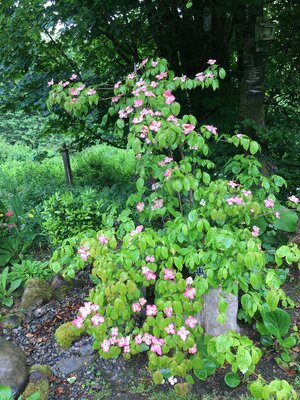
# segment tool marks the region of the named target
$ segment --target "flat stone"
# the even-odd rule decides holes
[[[20,394],[26,385],[28,378],[29,373],[26,363],[26,357],[23,351],[18,347],[14,344],[0,337],[0,385],[9,386],[12,390],[14,397]]]
[[[95,361],[97,359],[97,355],[90,355],[92,356],[73,357],[69,357],[69,358],[58,361],[52,368],[53,373],[57,375],[57,371],[58,372],[63,375],[67,375],[80,369],[85,368]]]
[[[93,354],[95,350],[93,348],[91,344],[86,344],[84,345],[83,345],[78,348],[78,352],[79,352],[81,356],[88,356]]]

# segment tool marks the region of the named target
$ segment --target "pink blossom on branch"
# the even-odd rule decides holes
[[[265,207],[269,208],[273,208],[274,206],[274,201],[272,199],[268,198],[269,199],[265,199],[264,202]]]
[[[213,65],[217,62],[216,61],[215,59],[209,59],[207,62],[207,64],[212,65]]]
[[[195,129],[195,125],[191,124],[184,124],[182,125],[183,129],[183,133],[186,135],[188,134]]]
[[[169,269],[165,268],[164,271],[164,280],[174,280],[175,278],[175,274],[173,270],[171,269]]]
[[[166,317],[171,317],[172,315],[172,311],[173,313],[172,307],[166,307],[164,310],[164,315],[165,313]]]
[[[155,316],[157,312],[157,306],[155,305],[147,305],[146,310],[146,315],[149,316]]]
[[[292,195],[293,196],[288,197],[288,200],[296,204],[298,204],[300,200],[296,196]]]

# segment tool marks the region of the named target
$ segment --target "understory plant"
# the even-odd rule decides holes
[[[127,207],[114,219],[107,219],[106,225],[93,237],[83,238],[77,251],[80,263],[67,264],[62,261],[63,248],[56,250],[52,262],[55,271],[74,278],[76,265],[80,268],[91,262],[95,286],[90,293],[90,299],[79,310],[79,314],[73,322],[79,329],[83,325],[94,338],[94,345],[103,358],[129,357],[146,351],[155,384],[161,384],[166,379],[178,380],[177,387],[179,391],[194,380],[194,376],[204,380],[219,367],[229,363],[232,371],[225,377],[228,385],[234,387],[253,373],[263,352],[247,337],[231,331],[218,337],[209,337],[198,322],[204,301],[202,296],[214,288],[221,288],[223,292],[240,295],[241,303],[240,317],[246,320],[261,319],[262,311],[274,311],[281,305],[286,308],[293,303],[281,289],[284,273],[283,268],[268,265],[263,241],[260,236],[262,222],[265,230],[269,230],[278,219],[286,220],[275,195],[286,182],[278,176],[264,177],[260,172],[260,164],[254,156],[260,149],[260,145],[241,132],[233,136],[218,133],[217,126],[201,125],[193,115],[184,115],[176,96],[188,102],[188,91],[208,88],[217,89],[226,72],[217,66],[214,59],[208,61],[208,68],[191,79],[185,76],[177,77],[168,69],[167,60],[161,59],[156,61],[145,60],[126,79],[115,84],[111,107],[101,123],[102,127],[115,117],[115,132],[120,136],[127,134],[129,148],[135,152],[137,160],[136,192],[128,198]],[[99,99],[97,91],[78,82],[71,87],[69,82],[54,84],[47,105],[58,104],[71,114],[82,117]],[[242,154],[229,161],[228,176],[218,174],[214,169],[214,164],[209,158],[209,143],[213,139],[220,147],[224,141],[242,149]],[[226,323],[228,303],[222,293],[219,298],[217,323]],[[299,199],[291,195],[288,205],[298,207]],[[291,389],[279,398],[296,397]],[[235,172],[238,177],[233,179],[230,174]]]

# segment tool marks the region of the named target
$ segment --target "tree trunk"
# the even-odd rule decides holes
[[[243,55],[243,68],[241,85],[240,110],[241,118],[254,120],[259,126],[265,126],[264,95],[264,86],[265,64],[265,53],[256,51],[255,32],[255,28],[257,17],[262,17],[263,13],[263,2],[259,0],[258,4],[253,5],[247,4],[244,7],[242,13],[241,20]]]

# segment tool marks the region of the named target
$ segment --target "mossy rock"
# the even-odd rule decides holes
[[[34,382],[29,382],[29,383],[26,388],[22,395],[22,400],[25,400],[34,394],[39,393],[39,400],[46,400],[48,399],[49,389],[49,384],[48,380],[38,380]]]
[[[25,390],[22,395],[22,400],[25,400],[34,394],[39,394],[39,400],[48,400],[49,386],[48,377],[52,371],[48,365],[33,365],[30,369],[30,373],[29,382]]]
[[[27,281],[22,297],[21,308],[33,310],[42,305],[47,303],[51,300],[52,296],[52,290],[49,284],[45,281],[37,278],[34,278]]]
[[[76,328],[72,323],[73,322],[67,322],[56,329],[55,333],[55,337],[57,344],[61,347],[65,349],[71,347],[72,343],[82,335],[85,331],[84,327],[80,328]]]

